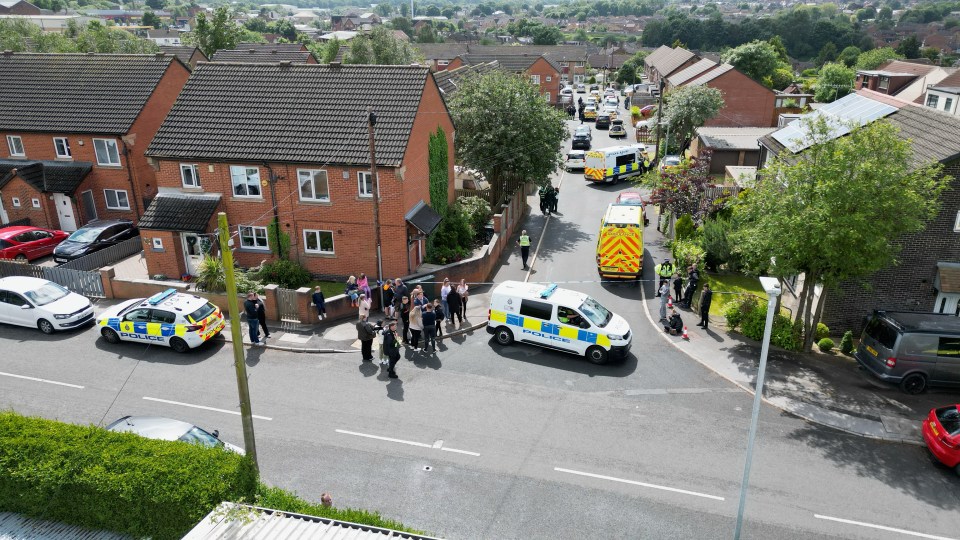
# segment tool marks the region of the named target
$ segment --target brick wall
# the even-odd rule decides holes
[[[149,276],[162,275],[175,280],[187,273],[180,233],[168,231],[141,230],[141,236],[144,247],[144,255]],[[154,248],[154,239],[159,239],[162,243],[162,248]]]
[[[876,309],[932,312],[937,294],[933,286],[937,271],[936,262],[960,262],[960,233],[953,230],[960,207],[960,161],[956,161],[946,168],[946,173],[954,177],[950,187],[941,197],[941,209],[936,218],[921,232],[905,236],[902,241],[902,247],[899,257],[900,264],[876,273],[869,280],[869,289],[855,282],[844,283],[836,291],[830,290],[826,299],[822,319],[831,329],[832,333],[839,334],[850,328],[857,334],[862,328],[862,318]]]
[[[706,122],[705,126],[732,127],[775,127],[774,114],[775,94],[769,89],[758,83],[737,70],[731,70],[707,83],[709,87],[719,89],[723,93],[724,105],[719,114]]]
[[[0,9],[0,14],[11,15],[41,15],[42,13],[41,9],[25,1],[19,2],[8,8],[4,7]]]
[[[48,194],[41,194],[32,186],[16,176],[0,190],[0,198],[9,221],[13,222],[26,218],[30,218],[30,225],[44,228],[59,229],[59,221],[56,213],[56,209]],[[40,208],[33,207],[32,202],[34,198],[39,199]],[[13,205],[13,198],[18,198],[19,208]]]
[[[445,70],[453,70],[463,66],[464,64],[463,60],[458,56],[449,62]]]
[[[544,58],[540,56],[527,70],[524,74],[528,77],[535,75],[539,75],[540,81],[539,87],[541,96],[545,96],[549,92],[550,98],[547,103],[554,104],[559,103],[560,77],[559,72]]]

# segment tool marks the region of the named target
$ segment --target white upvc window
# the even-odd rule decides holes
[[[960,233],[960,211],[957,211],[957,216],[954,227],[954,232],[956,232]]]
[[[330,197],[327,170],[302,169],[298,169],[299,196],[301,201],[320,202],[330,202]]]
[[[9,135],[8,134],[7,139],[9,151],[11,157],[25,157],[25,152],[21,136]]]
[[[110,139],[93,139],[96,157],[98,165],[105,166],[120,166],[119,149],[116,140]]]
[[[550,75],[546,76],[546,82],[552,82],[552,76],[548,76]]]
[[[334,240],[332,231],[316,230],[304,230],[304,250],[308,253],[334,254]]]
[[[953,98],[951,97],[946,97],[945,100],[943,110],[949,112],[951,112],[952,107],[953,103]]]
[[[546,92],[544,95],[546,101],[549,102],[551,101],[551,94],[550,92]]]
[[[40,199],[38,198],[32,198],[31,200],[31,204],[33,208],[40,208]]]
[[[530,75],[531,83],[539,85],[540,83],[540,77],[539,73],[534,75]]]
[[[21,205],[20,199],[17,197],[12,197],[11,202],[13,207],[20,207]]]
[[[129,210],[130,208],[127,192],[125,190],[105,189],[104,192],[105,193],[106,207],[113,210]]]
[[[56,137],[53,139],[55,148],[56,156],[58,158],[71,158],[72,154],[70,148],[68,139],[64,137]]]
[[[929,107],[933,108],[937,108],[939,99],[939,96],[935,94],[928,94],[926,104]]]
[[[197,188],[201,187],[199,175],[199,169],[197,164],[180,164],[180,169],[182,184],[184,188]]]
[[[230,166],[234,197],[261,197],[261,190],[259,169],[257,167],[237,166]]]
[[[372,198],[373,191],[372,180],[372,176],[370,172],[358,172],[358,188],[359,196]],[[379,184],[378,186],[378,192],[379,190]]]
[[[246,249],[269,250],[268,238],[268,232],[266,227],[254,226],[238,226],[241,247]]]

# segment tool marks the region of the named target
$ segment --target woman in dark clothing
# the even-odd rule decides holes
[[[400,310],[400,316],[402,324],[402,329],[401,342],[406,345],[409,341],[409,317],[411,308],[408,297],[404,296],[401,301]]]
[[[674,301],[679,302],[682,297],[682,289],[683,281],[678,270],[678,272],[674,274],[673,283],[674,293]]]
[[[454,325],[454,318],[458,319],[461,326],[463,322],[462,309],[462,304],[460,295],[455,288],[452,288],[447,297],[448,310],[449,312],[447,315],[448,324]]]

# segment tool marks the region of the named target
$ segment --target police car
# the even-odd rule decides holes
[[[175,289],[169,289],[146,299],[136,299],[122,304],[104,312],[97,319],[97,326],[101,327],[100,334],[110,343],[116,344],[122,341],[131,341],[168,346],[178,353],[183,353],[199,346],[221,332],[226,324],[221,309],[199,296],[180,293]]]
[[[515,340],[578,355],[584,355],[591,363],[604,364],[611,358],[624,358],[631,347],[632,337],[629,325],[622,317],[611,312],[590,296],[576,291],[558,288],[556,284],[547,285],[512,281],[500,283],[492,292],[487,330],[502,345],[509,345]]]

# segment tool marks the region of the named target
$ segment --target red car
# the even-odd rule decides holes
[[[653,112],[656,107],[656,105],[648,105],[643,107],[639,110],[641,117],[646,118],[651,116]]]
[[[636,205],[643,206],[643,201],[641,195],[637,192],[627,191],[619,194],[616,200],[616,204],[623,204]]]
[[[51,230],[28,226],[14,226],[0,229],[0,259],[14,259],[22,261],[28,261],[50,255],[56,246],[68,237],[68,233],[58,230]]]
[[[927,418],[922,423],[922,435],[931,454],[941,463],[948,467],[955,468],[960,475],[960,409],[960,405],[952,405],[931,410]]]

